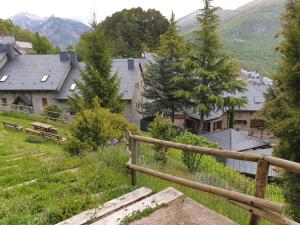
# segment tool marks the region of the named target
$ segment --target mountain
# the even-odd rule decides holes
[[[276,34],[281,30],[281,25],[280,21],[281,15],[284,9],[284,0],[255,0],[235,10],[219,10],[218,14],[220,17],[221,23],[218,31],[222,40],[225,50],[233,54],[242,67],[244,67],[250,70],[257,70],[267,75],[271,75],[276,69],[278,59],[278,55],[274,50],[280,42],[281,38],[275,38]],[[194,12],[176,21],[179,27],[184,36],[193,41],[194,32],[198,26],[196,16],[198,12]]]
[[[69,44],[76,45],[82,33],[90,29],[89,27],[83,23],[78,21],[53,16],[46,18],[41,18],[35,15],[29,13],[21,12],[10,18],[13,22],[19,26],[24,29],[28,29],[34,32],[38,32],[39,34],[47,36],[54,46],[58,46],[61,48],[66,48]]]

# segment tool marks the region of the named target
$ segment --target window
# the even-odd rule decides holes
[[[8,105],[7,102],[7,98],[2,98],[1,101],[2,99],[1,103],[2,101],[2,106],[7,106]]]
[[[250,123],[250,128],[258,129],[262,129],[265,128],[265,121],[261,119],[252,119]]]
[[[247,125],[247,121],[245,120],[236,120],[235,119],[234,124],[239,125]]]
[[[70,91],[74,91],[76,89],[76,85],[77,84],[73,83],[70,88]]]
[[[222,121],[217,121],[219,122],[215,122],[214,125],[214,131],[218,130],[222,130]]]
[[[46,82],[48,80],[49,76],[50,75],[44,75],[41,80],[41,82]]]
[[[2,77],[0,81],[2,82],[5,82],[7,80],[8,76],[9,75],[5,75],[3,76]]]
[[[194,121],[190,120],[187,119],[186,122],[186,128],[194,129]]]
[[[45,107],[49,104],[48,103],[47,98],[42,98],[42,106]]]

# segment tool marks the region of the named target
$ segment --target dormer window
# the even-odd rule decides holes
[[[2,77],[0,81],[2,82],[5,82],[7,80],[8,76],[9,75],[5,75],[3,76]]]
[[[44,75],[41,80],[41,82],[46,82],[48,80],[49,76],[50,75]]]
[[[76,83],[73,83],[70,88],[70,91],[74,91],[76,88]]]

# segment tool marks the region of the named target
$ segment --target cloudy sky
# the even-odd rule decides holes
[[[21,11],[24,12],[29,12],[42,17],[47,17],[53,15],[67,18],[71,18],[87,22],[92,9],[96,9],[99,21],[109,15],[124,8],[128,8],[140,6],[145,9],[154,8],[161,11],[168,18],[172,10],[175,12],[177,18],[184,16],[200,8],[202,4],[202,0],[0,0],[6,2],[1,4],[0,11],[0,17],[6,19]],[[251,1],[252,0],[215,0],[214,4],[225,9],[234,9]]]

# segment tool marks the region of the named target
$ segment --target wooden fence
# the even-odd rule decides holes
[[[129,139],[128,143],[131,154],[131,157],[127,165],[131,170],[132,178],[132,184],[137,185],[137,171],[154,177],[182,185],[205,192],[227,199],[231,203],[251,213],[250,225],[255,225],[259,223],[259,219],[263,218],[276,224],[299,225],[300,224],[289,219],[281,215],[284,211],[284,205],[279,203],[264,199],[267,185],[269,168],[270,165],[292,172],[300,174],[300,164],[290,161],[270,156],[241,152],[236,152],[225,150],[213,149],[182,144],[134,135],[129,135],[128,139]],[[254,162],[257,162],[257,171],[256,175],[254,196],[248,195],[233,191],[185,179],[150,169],[139,165],[138,142],[142,142],[180,150],[218,157],[224,157],[232,159]]]

